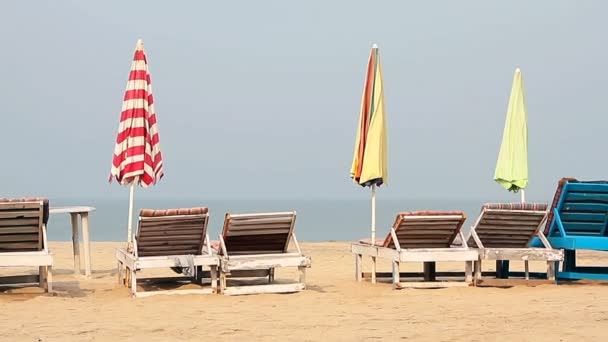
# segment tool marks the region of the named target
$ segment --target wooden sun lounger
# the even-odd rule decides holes
[[[208,208],[190,208],[186,209],[153,210],[145,209],[140,210],[138,230],[134,239],[133,252],[123,248],[117,250],[116,255],[118,262],[118,282],[130,286],[133,296],[141,297],[159,294],[201,294],[215,293],[217,288],[217,275],[219,263],[218,257],[212,252],[207,231],[209,217]],[[211,282],[210,288],[173,290],[166,290],[137,292],[137,274],[140,270],[156,268],[168,268],[177,269],[188,268],[192,273],[185,277],[176,277],[169,279],[173,281],[188,280],[202,283],[204,275],[202,271],[203,266],[210,267],[209,273]],[[161,280],[152,278],[150,279],[139,279],[140,281]]]
[[[471,230],[468,242],[471,247],[479,249],[479,259],[475,264],[475,274],[476,280],[481,279],[481,268],[483,260],[496,260],[497,267],[496,274],[497,278],[509,278],[508,264],[503,261],[516,260],[525,261],[525,278],[530,279],[528,261],[532,260],[547,261],[546,279],[555,280],[555,264],[563,259],[563,251],[553,249],[541,231],[541,227],[547,216],[547,204],[513,203],[511,204],[484,204],[481,213]],[[530,247],[530,243],[536,236],[544,243],[542,248]]]
[[[294,232],[296,212],[278,212],[276,213],[237,214],[226,214],[218,252],[221,264],[220,269],[220,293],[228,295],[267,293],[286,293],[297,292],[305,289],[305,272],[311,265],[311,258],[303,255]],[[290,284],[274,284],[274,269],[279,267],[297,267],[299,271],[299,282]],[[235,278],[268,277],[268,284],[260,285],[228,286],[227,280],[228,276]],[[288,252],[289,242],[292,241],[296,251]]]
[[[52,292],[52,273],[53,259],[48,247],[46,226],[49,212],[48,200],[42,199],[0,199],[0,267],[38,267],[38,275],[14,276],[0,277],[0,285],[24,285],[36,283],[47,292]]]
[[[395,288],[403,288],[407,287],[424,288],[459,286],[469,286],[473,280],[472,274],[473,262],[478,259],[477,251],[468,248],[465,240],[461,235],[461,240],[465,241],[462,247],[450,247],[456,237],[462,234],[461,229],[466,217],[462,212],[419,211],[415,212],[405,212],[398,214],[390,232],[384,240],[373,245],[368,241],[362,240],[352,245],[350,250],[356,255],[356,281],[362,281],[362,256],[370,256],[374,261],[378,257],[391,260],[393,265],[392,280]],[[449,262],[465,262],[465,281],[436,281],[435,263],[440,261]],[[424,262],[424,281],[401,282],[399,267],[401,262]],[[375,279],[375,275],[372,275],[372,283]]]

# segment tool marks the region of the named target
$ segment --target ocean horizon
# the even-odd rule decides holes
[[[166,198],[162,199],[139,198],[135,200],[133,227],[136,231],[138,213],[141,208],[161,209],[203,206],[209,208],[210,213],[209,234],[211,239],[217,239],[222,227],[225,213],[243,213],[288,211],[295,210],[297,214],[295,233],[299,241],[313,242],[330,241],[350,241],[369,237],[371,229],[371,203],[369,199],[311,199],[291,198],[254,200],[250,199],[217,199],[211,200]],[[126,241],[127,235],[128,207],[128,198],[74,198],[50,199],[50,207],[67,206],[91,206],[97,208],[90,215],[89,224],[91,241]],[[397,213],[402,211],[425,210],[461,210],[468,216],[463,229],[472,225],[478,214],[483,203],[488,201],[469,199],[406,199],[384,198],[378,196],[376,204],[376,227],[377,237],[384,238],[393,222]],[[48,225],[48,236],[51,241],[71,241],[71,223],[69,214],[51,214]]]

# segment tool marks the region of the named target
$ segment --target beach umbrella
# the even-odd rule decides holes
[[[152,93],[151,80],[146,56],[141,38],[137,43],[125,92],[110,174],[110,183],[114,178],[120,184],[129,186],[128,242],[131,243],[133,212],[134,188],[137,183],[142,187],[147,187],[155,184],[163,175],[163,164],[159,141],[157,118],[154,108],[154,101]]]
[[[495,171],[494,180],[508,190],[521,193],[521,203],[525,202],[525,194],[524,190],[528,183],[527,123],[527,114],[525,106],[523,84],[521,70],[517,68],[514,75],[501,146]]]
[[[354,182],[362,186],[371,188],[371,236],[372,244],[375,243],[375,217],[376,187],[387,183],[387,134],[382,71],[378,47],[374,43],[369,57],[363,92],[358,126],[350,175]]]

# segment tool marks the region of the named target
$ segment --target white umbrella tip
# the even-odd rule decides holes
[[[519,67],[517,67],[515,71],[517,73],[521,73],[521,71]]]
[[[378,46],[375,42],[372,46],[372,48],[377,49],[378,47]]]
[[[138,39],[136,44],[138,48],[139,47],[143,47],[143,41],[140,37],[140,39]]]

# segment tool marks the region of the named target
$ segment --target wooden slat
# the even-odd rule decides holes
[[[271,212],[269,213],[259,213],[237,214],[230,214],[229,217],[230,220],[241,220],[250,219],[267,218],[288,217],[292,218],[295,217],[295,212]]]
[[[595,223],[587,222],[583,223],[573,222],[563,222],[563,226],[566,231],[566,232],[575,231],[581,231],[598,232],[602,231],[605,225],[602,221],[602,223]]]
[[[151,231],[147,230],[140,232],[139,237],[141,239],[152,237],[163,237],[167,238],[168,237],[184,235],[196,235],[200,237],[203,232],[202,229],[187,229],[189,230],[181,229],[177,229],[175,230],[161,230]]]
[[[190,245],[181,246],[146,246],[138,247],[140,254],[144,252],[151,253],[149,252],[168,251],[179,251],[179,253],[175,253],[175,255],[189,254],[193,254],[198,252],[196,248],[192,248]],[[174,255],[172,254],[163,254],[166,255]]]
[[[283,217],[256,218],[245,218],[237,219],[231,218],[230,225],[236,227],[244,225],[259,225],[274,224],[279,223],[290,224],[293,220],[293,216],[286,216],[288,217],[283,216]]]
[[[493,225],[489,226],[483,225],[485,226],[478,226],[476,230],[477,231],[499,232],[520,232],[525,231],[534,230],[538,227],[537,226],[533,227],[527,227],[523,228],[518,226],[507,226],[503,227],[498,225]]]
[[[6,234],[2,234],[4,235],[0,235],[0,243],[5,242],[26,242],[33,241],[38,242],[38,234],[12,234],[10,235]]]
[[[601,193],[579,192],[568,192],[565,196],[565,202],[591,202],[608,203],[608,193]]]
[[[0,205],[0,211],[10,210],[21,209],[41,209],[42,205],[42,201],[24,201],[22,202],[1,202]]]
[[[602,223],[605,221],[607,213],[577,213],[565,212],[560,215],[562,222],[570,221],[583,222],[597,222]]]
[[[608,193],[608,184],[592,183],[568,183],[567,186],[567,190],[570,192],[591,192],[604,193]]]
[[[193,242],[195,244],[200,244],[201,236],[202,231],[197,234],[187,235],[180,235],[158,236],[146,236],[144,237],[140,236],[138,240],[138,244],[143,242],[154,241],[169,241],[167,242],[175,241],[179,241],[184,240]]]
[[[526,225],[524,226],[534,225],[538,226],[539,222],[540,224],[541,219],[539,218],[538,220],[534,221],[524,221],[502,220],[493,220],[483,219],[480,221],[480,225],[489,225],[508,226],[519,226]]]
[[[408,236],[427,235],[432,235],[436,236],[443,235],[450,236],[453,234],[454,230],[452,229],[450,230],[410,230],[412,231],[406,230],[400,230],[396,231],[397,236]]]
[[[169,247],[170,246],[180,248],[185,248],[187,247],[196,250],[198,253],[199,247],[199,245],[190,241],[148,241],[146,242],[138,243],[138,247],[158,247],[165,246]]]
[[[563,204],[561,211],[566,212],[597,212],[604,213],[608,211],[608,204],[586,203],[571,203],[567,202]]]
[[[265,224],[245,225],[233,226],[232,224],[230,227],[230,231],[256,230],[257,229],[276,229],[280,230],[285,229],[290,229],[291,225],[291,223],[274,223],[272,224]]]
[[[37,250],[38,248],[38,241],[34,242],[0,242],[0,251],[5,251],[3,252],[10,251],[29,250]]]
[[[203,220],[199,221],[181,221],[183,222],[175,221],[169,221],[161,222],[163,221],[153,222],[141,222],[139,226],[144,228],[145,229],[157,230],[160,229],[187,229],[198,228],[202,229],[202,227],[206,221]]]
[[[289,226],[288,228],[280,229],[259,229],[253,230],[249,229],[244,231],[230,231],[228,234],[229,237],[236,236],[254,236],[259,235],[280,234],[288,234],[290,230]]]
[[[31,218],[35,218],[39,217],[40,213],[39,211],[33,210],[25,211],[21,210],[19,211],[0,211],[0,219],[12,219]]]
[[[445,225],[449,226],[454,227],[458,225],[460,221],[454,220],[412,220],[411,221],[409,217],[400,221],[400,226],[422,226]]]
[[[21,234],[34,233],[38,234],[40,230],[41,229],[37,226],[21,226],[17,227],[0,227],[0,235],[9,234]]]
[[[2,229],[2,227],[11,226],[28,226],[26,225],[34,226],[38,226],[39,221],[38,217],[34,217],[36,218],[25,218],[21,219],[15,218],[9,219],[3,218],[5,219],[0,219],[0,229]]]

